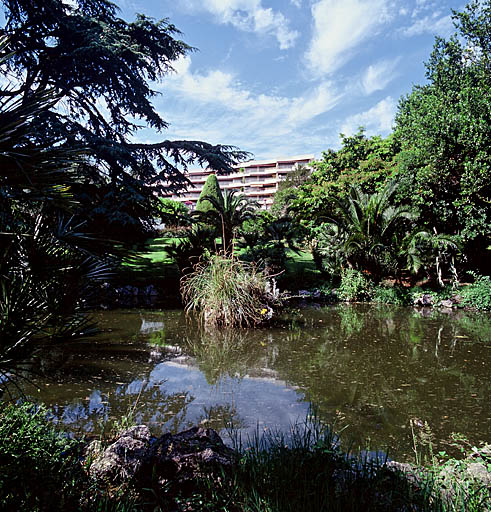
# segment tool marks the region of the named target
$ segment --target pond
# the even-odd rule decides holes
[[[343,431],[342,439],[354,446],[377,448],[386,451],[391,458],[409,458],[412,448],[411,419],[416,436],[426,422],[436,449],[448,449],[451,432],[463,433],[471,442],[490,441],[491,425],[491,315],[457,311],[439,311],[341,304],[333,306],[303,308],[282,326],[270,329],[232,331],[204,331],[178,311],[154,311],[136,310],[95,312],[101,331],[96,337],[40,351],[30,365],[36,371],[35,386],[23,383],[24,393],[52,407],[54,419],[73,432],[99,433],[105,423],[133,410],[137,421],[149,424],[155,434],[170,430],[176,431],[198,423],[224,432],[227,425],[240,432],[243,440],[257,431],[277,430],[288,431],[292,424],[304,421],[313,405],[319,418]]]

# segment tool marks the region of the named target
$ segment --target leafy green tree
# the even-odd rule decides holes
[[[216,174],[212,173],[207,178],[199,197],[197,202],[195,211],[199,212],[206,213],[211,210],[215,210],[215,205],[211,202],[211,198],[213,198],[217,204],[223,204],[223,196]]]
[[[351,136],[345,136],[341,134],[342,147],[338,151],[330,150],[324,152],[321,160],[313,163],[313,171],[308,180],[297,188],[295,196],[291,198],[290,212],[303,221],[315,220],[321,217],[329,216],[336,205],[337,200],[345,196],[353,185],[359,186],[363,192],[370,193],[382,188],[395,171],[395,158],[399,149],[397,141],[392,135],[384,139],[378,136],[366,137],[364,129],[360,128],[358,132]]]
[[[279,183],[277,192],[275,194],[273,204],[271,207],[271,212],[278,218],[284,217],[288,215],[291,202],[297,197],[297,189],[307,181],[311,173],[310,167],[303,165],[299,165],[296,169],[289,173],[287,175],[285,179]]]
[[[91,232],[104,231],[112,236],[126,237],[151,227],[155,210],[155,197],[169,190],[176,191],[185,188],[188,184],[181,171],[191,164],[208,166],[219,172],[228,170],[246,154],[233,147],[183,140],[140,143],[135,140],[139,129],[146,125],[161,133],[168,125],[150,102],[157,94],[151,84],[173,71],[172,63],[194,49],[179,39],[180,32],[166,19],[156,21],[140,13],[132,23],[121,19],[116,5],[107,0],[86,0],[75,2],[59,0],[3,0],[5,22],[0,34],[9,38],[9,48],[3,50],[0,56],[7,60],[8,68],[5,75],[12,85],[1,93],[5,97],[19,97],[25,102],[49,89],[63,101],[44,110],[38,118],[32,120],[33,134],[37,142],[47,147],[51,145],[67,149],[84,148],[87,156],[81,169],[83,179],[71,191],[79,200],[77,214]]]
[[[396,134],[402,145],[402,152],[398,159],[401,193],[404,200],[408,200],[420,210],[422,220],[430,231],[434,228],[440,233],[462,236],[470,263],[485,265],[490,257],[485,250],[490,241],[489,228],[491,217],[491,106],[489,95],[491,76],[491,0],[472,1],[462,12],[453,12],[453,18],[457,33],[448,40],[437,38],[430,58],[426,65],[427,84],[415,86],[410,94],[401,100],[396,118]]]

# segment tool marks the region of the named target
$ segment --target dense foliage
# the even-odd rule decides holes
[[[453,17],[457,33],[448,40],[438,38],[426,67],[428,83],[414,87],[410,94],[401,99],[397,113],[395,131],[385,139],[378,136],[367,137],[362,128],[352,136],[341,135],[341,149],[324,151],[321,161],[313,163],[311,176],[300,182],[285,183],[277,203],[284,204],[283,197],[288,198],[287,211],[310,230],[314,257],[319,268],[332,275],[339,276],[345,265],[370,272],[376,279],[391,275],[396,277],[405,271],[427,275],[442,286],[444,279],[458,280],[464,269],[479,269],[485,272],[491,244],[489,227],[491,219],[491,103],[489,98],[491,41],[491,1],[473,1],[461,12],[454,12]],[[396,184],[377,215],[375,205],[381,199],[390,182]]]
[[[394,159],[398,150],[398,145],[393,135],[383,140],[380,136],[367,137],[361,127],[357,134],[350,136],[341,135],[341,148],[337,151],[329,149],[323,153],[322,159],[314,163],[310,178],[302,183],[293,183],[290,189],[290,198],[291,204],[289,210],[305,222],[331,215],[337,199],[343,198],[354,185],[359,186],[364,193],[372,193],[382,187],[395,171]]]
[[[173,229],[187,226],[190,224],[189,209],[186,205],[181,202],[167,198],[159,198],[158,209],[159,220],[163,223],[166,229]]]
[[[71,191],[80,178],[79,170],[84,155],[80,151],[34,143],[32,123],[57,101],[53,91],[35,94],[28,102],[16,96],[7,96],[0,100],[0,160],[2,171],[0,184],[0,374],[7,372],[10,377],[16,372],[14,366],[32,351],[32,342],[63,340],[88,333],[91,326],[83,311],[92,303],[95,282],[106,277],[109,263],[104,256],[106,244],[85,234],[81,225],[75,223],[72,216],[78,204]]]
[[[489,227],[491,220],[491,103],[489,95],[489,85],[491,81],[491,1],[485,0],[481,2],[473,1],[460,13],[454,11],[453,18],[458,32],[448,40],[437,38],[433,51],[426,65],[427,84],[413,87],[412,93],[401,100],[396,120],[396,135],[401,144],[402,151],[398,157],[398,172],[402,182],[402,196],[419,209],[423,221],[427,227],[435,228],[438,233],[460,234],[465,242],[466,252],[472,263],[482,264],[488,255],[484,252],[489,243]]]
[[[79,462],[82,444],[56,431],[51,423],[46,419],[47,411],[30,404],[16,406],[7,406],[0,414],[0,465],[2,469],[0,473],[0,509],[5,510],[29,510],[34,511],[57,510],[80,510],[80,496],[83,490],[82,484],[87,485],[88,481]]]
[[[181,171],[191,164],[210,166],[218,172],[227,171],[245,154],[231,147],[186,140],[149,143],[135,142],[135,135],[143,124],[161,133],[168,125],[150,102],[157,93],[150,84],[173,71],[172,63],[194,49],[179,39],[180,32],[166,19],[158,21],[140,14],[131,23],[119,18],[117,6],[107,0],[86,0],[78,2],[65,2],[61,0],[3,0],[5,21],[0,33],[8,38],[10,44],[0,54],[7,62],[8,68],[4,76],[11,84],[2,96],[19,96],[25,102],[49,89],[54,91],[63,102],[47,109],[32,122],[35,140],[45,146],[56,145],[61,148],[84,148],[87,156],[81,169],[83,179],[72,191],[81,200],[77,213],[91,232],[103,232],[113,237],[130,238],[151,227],[156,193],[180,189],[187,183]]]

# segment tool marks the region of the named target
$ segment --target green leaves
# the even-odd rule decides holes
[[[491,3],[487,0],[471,3],[460,13],[454,11],[453,18],[458,33],[448,40],[437,38],[430,59],[426,64],[428,84],[423,86],[415,86],[410,94],[401,100],[396,120],[396,135],[400,139],[403,151],[418,156],[410,167],[407,160],[400,160],[399,175],[406,191],[405,198],[417,204],[422,213],[421,217],[427,226],[436,227],[438,231],[453,234],[461,234],[467,242],[488,233],[487,227],[491,220],[490,196],[491,170],[491,103],[489,99],[489,84],[491,80],[490,54],[491,28]]]
[[[154,196],[163,192],[181,190],[188,184],[182,172],[190,165],[197,164],[212,168],[219,172],[228,171],[248,154],[230,146],[209,144],[201,141],[169,140],[148,144],[134,142],[134,135],[145,126],[161,131],[167,128],[167,123],[153,105],[152,100],[157,94],[150,83],[160,80],[171,71],[176,60],[194,50],[180,39],[180,31],[166,19],[157,21],[144,15],[137,15],[136,21],[128,22],[118,17],[118,8],[107,0],[86,0],[71,4],[60,0],[3,0],[6,22],[0,32],[9,38],[9,48],[0,50],[5,70],[18,84],[16,90],[2,91],[5,97],[16,95],[25,103],[35,96],[50,89],[62,103],[60,109],[52,105],[45,109],[31,122],[36,143],[48,147],[56,146],[65,149],[84,150],[87,157],[83,164],[84,188],[74,188],[71,192],[81,200],[77,214],[95,231],[127,238],[151,229],[154,211]]]

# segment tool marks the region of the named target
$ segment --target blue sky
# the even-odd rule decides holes
[[[324,149],[339,147],[339,133],[352,134],[362,124],[369,134],[387,135],[391,130],[399,98],[410,91],[413,84],[421,84],[425,82],[423,62],[429,58],[435,35],[447,37],[454,32],[450,9],[462,10],[466,3],[449,0],[117,0],[125,20],[133,19],[136,11],[158,18],[167,17],[183,32],[182,39],[199,50],[175,63],[176,72],[154,87],[162,93],[153,103],[170,125],[164,138],[203,140],[215,144],[231,144],[253,153],[257,159],[312,153],[319,157]],[[163,136],[144,129],[138,139],[145,141],[159,141]]]

